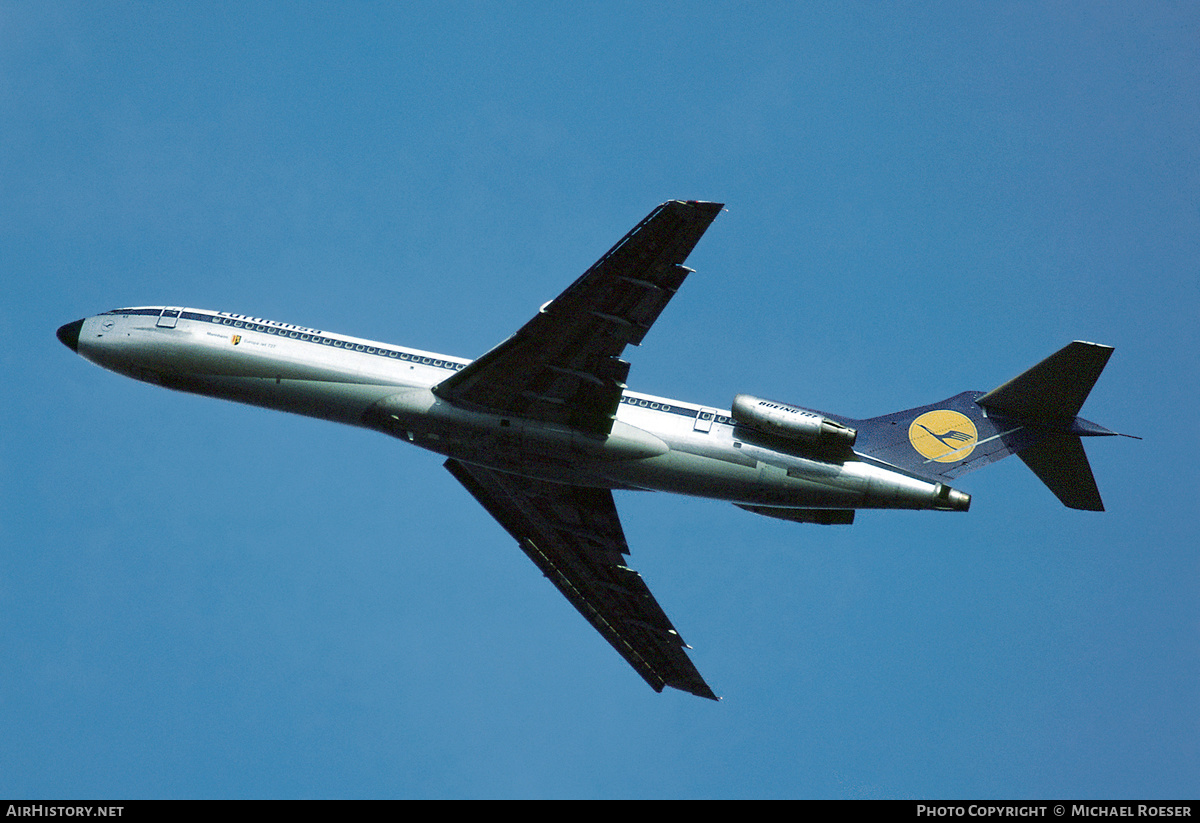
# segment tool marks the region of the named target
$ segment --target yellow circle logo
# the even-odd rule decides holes
[[[950,410],[936,410],[922,414],[913,421],[909,428],[908,437],[915,450],[929,460],[940,462],[955,462],[965,459],[974,449],[978,440],[977,430],[973,422],[963,414]]]

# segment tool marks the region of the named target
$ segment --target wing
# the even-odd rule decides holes
[[[449,459],[444,465],[516,540],[522,549],[578,610],[657,692],[669,686],[703,697],[718,700],[685,653],[686,646],[637,572],[624,565],[629,549],[609,490],[556,484],[503,473]]]
[[[630,365],[619,359],[626,345],[639,343],[690,271],[682,264],[723,206],[718,203],[671,201],[659,206],[568,288],[527,323],[516,334],[434,388],[434,394],[449,402],[567,426],[600,435],[610,432]]]

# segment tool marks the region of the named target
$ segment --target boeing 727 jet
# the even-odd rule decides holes
[[[688,648],[638,573],[627,565],[628,548],[611,491],[653,490],[725,500],[753,513],[801,523],[851,524],[857,508],[967,511],[971,498],[947,483],[1015,452],[1068,507],[1100,511],[1103,507],[1080,438],[1117,433],[1076,416],[1113,349],[1076,341],[992,392],[967,391],[936,403],[871,419],[854,419],[739,393],[728,410],[628,390],[625,347],[639,344],[691,270],[682,265],[723,205],[709,202],[671,201],[660,205],[565,290],[508,339],[474,361],[238,314],[170,306],[120,308],[66,324],[56,334],[65,345],[103,368],[166,387],[369,428],[446,456],[445,466],[498,522],[569,601],[656,692],[668,686],[706,698],[717,699],[686,653]]]

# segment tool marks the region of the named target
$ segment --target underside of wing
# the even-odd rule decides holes
[[[450,402],[605,435],[610,431],[630,365],[619,358],[627,344],[638,345],[690,271],[682,265],[723,205],[692,201],[671,201],[660,205],[556,299],[549,303],[516,334],[434,388],[435,394]]]
[[[609,490],[556,484],[499,472],[449,459],[444,465],[516,540],[522,549],[578,610],[657,692],[668,686],[711,699],[718,699],[697,671],[685,651],[687,647],[637,572],[625,566],[628,546]]]

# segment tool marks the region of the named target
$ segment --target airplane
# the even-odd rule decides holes
[[[561,294],[547,303],[516,333],[474,361],[240,314],[171,306],[119,308],[62,325],[56,337],[73,351],[106,369],[160,386],[372,429],[445,456],[445,467],[514,539],[536,566],[657,693],[668,687],[718,700],[687,654],[687,647],[639,574],[627,565],[628,550],[612,490],[655,490],[727,501],[755,514],[801,523],[851,525],[858,509],[968,510],[972,498],[947,482],[1016,453],[1068,508],[1104,510],[1081,439],[1119,434],[1077,415],[1114,349],[1077,340],[991,392],[967,391],[929,405],[861,420],[738,393],[729,410],[628,390],[625,347],[638,344],[691,271],[683,263],[722,208],[721,203],[673,200],[659,205]]]

